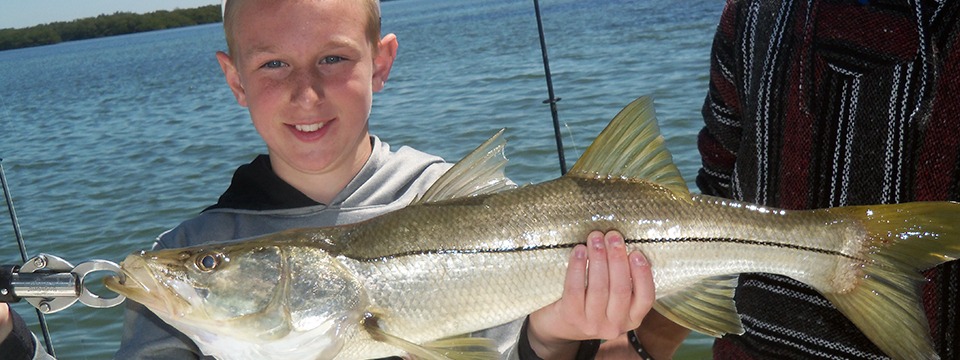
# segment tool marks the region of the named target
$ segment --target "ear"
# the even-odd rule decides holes
[[[234,95],[238,103],[242,106],[246,107],[247,105],[245,97],[245,91],[242,85],[237,67],[230,56],[222,51],[218,51],[216,54],[217,59],[224,74],[226,81]]]
[[[374,61],[374,70],[372,82],[374,92],[378,92],[383,89],[388,77],[394,61],[397,55],[398,43],[396,36],[393,34],[388,34],[380,40],[378,53]]]

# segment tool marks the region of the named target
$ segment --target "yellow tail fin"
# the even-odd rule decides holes
[[[819,210],[859,220],[868,232],[866,259],[870,260],[863,268],[864,273],[861,283],[852,290],[842,293],[823,293],[825,297],[829,300],[884,352],[895,359],[910,359],[914,358],[933,359],[939,358],[932,347],[927,321],[920,301],[919,288],[924,279],[919,272],[945,262],[955,260],[960,256],[960,203],[950,202],[917,202],[903,204],[845,207]]]

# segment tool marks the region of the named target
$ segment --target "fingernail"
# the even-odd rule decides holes
[[[581,260],[585,258],[586,258],[586,252],[585,247],[580,246],[576,246],[574,249],[574,257]]]
[[[591,242],[591,246],[596,250],[603,250],[604,246],[604,240],[602,236],[591,236],[590,240]]]
[[[631,260],[635,266],[648,266],[649,264],[647,260],[643,254],[636,252],[631,254]]]
[[[620,249],[624,246],[624,242],[621,236],[620,236],[612,235],[614,236],[610,236],[609,242],[609,246],[614,249]]]

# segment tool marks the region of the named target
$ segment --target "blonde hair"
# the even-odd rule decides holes
[[[355,1],[366,7],[368,17],[366,31],[367,38],[376,53],[381,35],[381,17],[379,0],[349,0]],[[233,38],[233,28],[238,25],[235,24],[238,11],[247,0],[223,0],[222,9],[224,31],[228,48],[228,54],[233,55],[236,49]],[[280,0],[270,0],[274,2]],[[317,0],[307,0],[311,2]]]

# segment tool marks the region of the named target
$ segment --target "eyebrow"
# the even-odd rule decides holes
[[[358,45],[357,42],[342,38],[334,38],[322,43],[324,48],[336,50],[339,49],[358,49],[367,44],[367,42],[363,42]],[[256,46],[247,51],[242,51],[243,54],[247,56],[255,56],[263,54],[273,54],[278,52],[278,49],[272,45],[267,45],[263,46]]]

